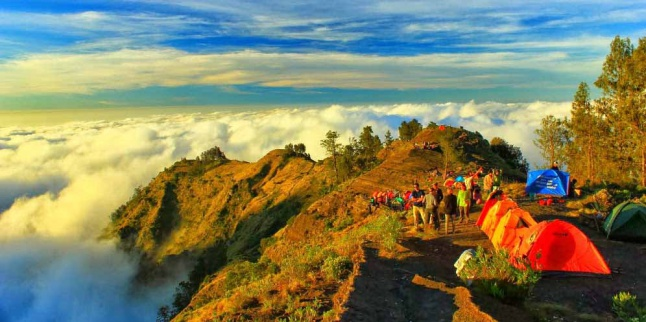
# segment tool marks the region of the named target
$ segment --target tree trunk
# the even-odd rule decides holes
[[[336,152],[334,152],[333,155],[333,160],[335,172],[336,182],[339,183],[339,178],[338,174],[337,163]]]
[[[645,144],[643,145],[642,146],[642,154],[641,152],[642,160],[641,164],[642,162],[641,173],[642,171],[641,179],[641,183],[642,187],[646,187],[646,144]]]
[[[593,164],[592,145],[592,140],[590,137],[588,141],[587,151],[586,155],[588,160],[587,165],[587,180],[590,180],[590,182],[593,182],[593,176],[594,178],[593,171]]]

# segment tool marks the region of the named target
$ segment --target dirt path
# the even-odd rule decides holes
[[[462,282],[457,278],[453,264],[464,250],[490,243],[475,225],[457,224],[455,234],[447,235],[440,233],[417,233],[407,230],[404,234],[396,254],[380,254],[378,250],[370,245],[366,247],[365,263],[361,267],[360,274],[355,280],[354,289],[346,305],[347,309],[341,321],[502,321],[521,318],[525,322],[531,317],[522,310],[479,295],[472,297],[471,292],[462,286]]]
[[[595,244],[615,273],[610,277],[545,277],[539,281],[532,295],[523,305],[517,306],[506,305],[490,297],[467,289],[455,274],[454,262],[465,249],[481,246],[491,249],[491,244],[483,233],[474,225],[457,224],[455,234],[445,235],[441,233],[417,233],[406,229],[395,254],[383,254],[369,244],[366,248],[366,258],[355,281],[354,288],[347,303],[347,310],[342,317],[343,321],[528,321],[536,320],[547,321],[615,321],[611,306],[612,296],[620,291],[629,291],[646,301],[646,271],[643,267],[646,257],[646,245],[607,241],[600,232],[583,225],[575,218],[564,216],[566,209],[543,209],[528,203],[519,205],[531,212],[537,221],[557,219],[569,221],[581,229]],[[475,209],[471,215],[472,221],[479,213],[479,209]]]

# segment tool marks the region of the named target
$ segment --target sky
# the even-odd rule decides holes
[[[269,1],[131,0],[97,1],[26,0],[0,2],[0,321],[43,321],[53,316],[65,321],[154,321],[158,306],[170,303],[174,288],[187,272],[180,269],[156,286],[137,290],[132,284],[138,257],[120,251],[113,240],[98,239],[114,210],[128,200],[137,186],[144,186],[162,170],[183,157],[192,158],[217,144],[229,158],[252,162],[287,143],[304,143],[314,159],[325,157],[320,141],[329,129],[340,132],[342,144],[368,124],[381,138],[388,130],[397,136],[397,126],[406,120],[462,126],[489,139],[498,136],[520,149],[533,167],[544,162],[532,141],[543,116],[567,117],[577,85],[582,81],[592,84],[600,72],[612,38],[618,35],[636,40],[646,34],[646,5],[631,1],[476,1],[466,7],[458,1]]]
[[[96,1],[25,0],[1,2],[0,7],[0,110],[153,106],[170,106],[300,104],[417,103],[485,101],[509,102],[570,101],[580,81],[594,83],[614,36],[629,37],[635,42],[646,33],[646,4],[639,1],[609,1],[587,0],[559,1],[471,1],[466,7],[464,1],[368,0],[347,1],[133,0]]]

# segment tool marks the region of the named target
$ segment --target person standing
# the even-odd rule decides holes
[[[466,219],[467,224],[468,222],[468,215],[467,211],[468,209],[468,205],[466,200],[468,197],[467,193],[466,186],[463,182],[459,185],[459,189],[457,193],[457,200],[459,219],[460,217],[459,223],[463,223]]]
[[[419,184],[415,182],[414,186],[414,190],[412,193],[413,217],[414,227],[415,230],[419,231],[417,215],[419,213],[423,223],[423,227],[427,226],[428,218],[426,217],[426,213],[424,207],[425,195],[424,191],[419,189]]]
[[[436,197],[438,204],[438,205],[442,202],[443,198],[443,193],[438,183],[436,181],[433,185],[433,189],[434,189],[436,193]]]
[[[492,191],[493,185],[493,171],[491,171],[484,177],[483,182],[483,196],[485,200],[487,199]]]
[[[435,230],[439,230],[439,218],[438,214],[439,202],[437,198],[437,190],[431,186],[429,189],[429,194],[426,195],[425,199],[427,216],[431,217],[430,218],[430,224],[432,224]]]
[[[453,193],[453,188],[447,188],[447,194],[444,198],[444,202],[445,224],[445,232],[448,233],[448,224],[450,220],[452,228],[452,233],[455,231],[454,218],[458,211],[457,198]]]
[[[468,222],[468,215],[470,212],[472,204],[473,194],[474,178],[478,175],[473,172],[469,171],[467,176],[465,178],[464,184],[466,192],[465,203],[465,209],[467,220],[467,224]]]

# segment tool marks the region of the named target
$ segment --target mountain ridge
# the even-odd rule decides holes
[[[285,289],[265,290],[269,294],[275,292],[283,305],[296,292],[313,295],[330,302],[314,309],[316,317],[328,311],[330,316],[338,316],[343,310],[343,303],[352,289],[351,282],[360,265],[363,250],[361,244],[371,239],[382,240],[371,229],[395,229],[395,220],[375,218],[373,210],[368,207],[368,198],[374,190],[411,190],[412,182],[421,182],[425,188],[440,177],[427,177],[431,170],[443,169],[448,162],[453,170],[475,170],[480,166],[501,168],[513,176],[522,176],[491,151],[488,143],[480,134],[453,127],[442,129],[429,126],[410,141],[396,141],[378,153],[379,164],[358,176],[337,184],[330,158],[317,162],[282,149],[274,150],[253,163],[230,160],[203,161],[183,160],[164,170],[144,188],[138,190],[131,200],[113,214],[113,220],[105,235],[118,237],[123,249],[141,252],[144,264],[140,269],[143,280],[154,278],[146,275],[176,256],[188,257],[196,263],[187,284],[180,284],[174,305],[177,311],[166,315],[167,319],[177,314],[176,320],[189,320],[196,316],[205,316],[205,306],[216,316],[242,318],[236,310],[224,309],[236,288],[224,287],[226,281],[234,276],[237,267],[262,275],[262,279],[278,279],[293,267],[284,260],[300,249],[307,254],[312,247],[327,255],[323,258],[309,254],[316,277],[310,289],[304,291],[302,285],[290,291],[287,285]],[[328,260],[353,266],[343,278],[330,279],[324,268]],[[255,311],[252,304],[250,317],[278,318],[288,311],[285,306],[267,312]],[[441,149],[431,150],[417,148],[423,143],[441,141]],[[342,239],[353,239],[349,245],[336,245]],[[274,273],[267,278],[265,271]],[[316,293],[316,289],[328,291]]]

